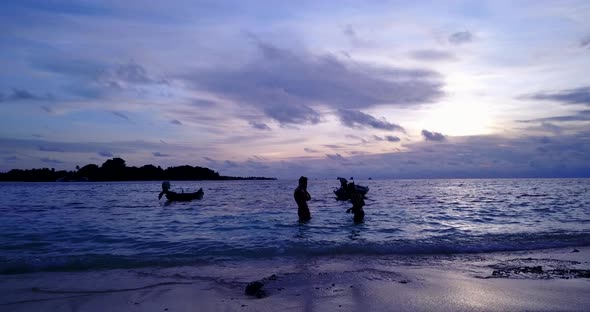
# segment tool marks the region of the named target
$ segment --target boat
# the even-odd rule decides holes
[[[170,182],[164,181],[162,184],[162,190],[157,198],[161,199],[164,194],[169,201],[189,201],[197,199],[202,199],[204,192],[201,187],[197,192],[185,193],[184,192],[180,193],[174,192],[169,190],[170,188]]]
[[[348,200],[350,199],[350,195],[347,189],[348,181],[344,178],[338,177],[337,179],[339,180],[341,184],[340,188],[334,190],[334,194],[335,194],[338,200]],[[369,186],[363,186],[354,184],[354,182],[352,182],[358,192],[364,197],[365,197],[369,190]]]

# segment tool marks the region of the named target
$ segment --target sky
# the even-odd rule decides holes
[[[100,165],[109,158],[122,157],[128,166],[154,165],[163,167],[187,165],[211,168],[223,175],[296,178],[303,174],[312,178],[469,178],[524,177],[590,177],[590,1],[577,1],[347,1],[227,1],[169,0],[165,1],[111,0],[6,0],[0,4],[0,173],[11,169],[50,168],[70,170],[92,163]]]

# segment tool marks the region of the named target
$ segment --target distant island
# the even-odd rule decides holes
[[[163,169],[150,164],[139,167],[127,167],[123,158],[112,158],[104,162],[100,167],[95,164],[91,164],[81,167],[77,166],[76,171],[56,170],[52,168],[32,169],[23,170],[19,169],[14,169],[4,173],[0,173],[0,181],[39,182],[51,182],[55,181],[60,182],[87,181],[145,181],[168,180],[276,180],[276,178],[258,177],[240,177],[222,176],[218,173],[208,168],[185,165]]]

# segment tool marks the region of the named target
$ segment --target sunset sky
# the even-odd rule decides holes
[[[590,1],[188,1],[114,1],[12,0],[0,2],[0,171],[45,167],[72,170],[78,165],[99,164],[114,156],[125,159],[128,166],[157,165],[164,167],[186,164],[211,168],[223,175],[330,178],[340,176],[366,178],[513,177],[590,177]]]

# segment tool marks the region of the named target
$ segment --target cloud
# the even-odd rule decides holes
[[[304,151],[307,153],[318,153],[321,151],[313,149],[309,148],[304,148]]]
[[[412,51],[410,54],[411,57],[417,60],[424,61],[442,61],[453,60],[456,58],[455,57],[452,53],[444,51],[438,50],[415,50],[417,51]]]
[[[185,80],[194,89],[214,94],[221,98],[225,98],[241,105],[247,105],[260,111],[270,118],[282,124],[315,124],[321,122],[320,106],[335,109],[361,109],[384,105],[408,107],[436,101],[443,96],[441,75],[435,71],[424,69],[403,69],[386,66],[371,65],[340,59],[333,55],[314,55],[285,50],[262,42],[256,41],[260,55],[245,65],[235,68],[201,68],[180,78]]]
[[[7,95],[0,93],[0,102],[5,102],[28,101],[49,100],[53,100],[53,96],[49,94],[45,95],[37,95],[30,91],[23,89],[13,88],[9,94]]]
[[[107,99],[116,94],[120,95],[124,92],[132,92],[135,97],[139,94],[148,92],[145,86],[170,84],[164,79],[152,77],[144,67],[134,61],[120,64],[101,62],[95,60],[81,59],[75,59],[58,55],[48,55],[41,59],[33,60],[33,65],[37,70],[41,70],[52,74],[61,76],[60,79],[70,81],[61,88],[67,95],[79,98],[95,100],[100,99]]]
[[[111,111],[112,114],[116,116],[126,120],[129,121],[130,121],[129,117],[122,113],[117,111]]]
[[[114,72],[116,77],[121,80],[132,83],[143,84],[150,83],[154,81],[148,76],[147,72],[144,67],[138,64],[133,61],[128,62],[130,63],[120,65]]]
[[[359,140],[361,144],[364,144],[369,142],[365,139],[359,136],[353,135],[346,135],[346,138],[354,139],[355,140]],[[351,145],[350,143],[349,145]],[[355,145],[357,145],[356,143]]]
[[[9,157],[4,157],[3,160],[7,162],[14,162],[20,160],[20,158],[16,156],[7,156]]]
[[[271,130],[271,128],[267,125],[264,123],[262,123],[251,121],[249,123],[252,127],[252,128],[260,130]]]
[[[590,110],[584,110],[578,112],[574,115],[568,115],[556,116],[526,120],[517,120],[517,122],[526,123],[534,123],[538,122],[542,123],[563,122],[590,121]]]
[[[584,48],[590,48],[590,35],[587,36],[580,40],[580,46]]]
[[[528,99],[539,100],[552,101],[559,102],[567,104],[582,104],[590,106],[590,86],[581,87],[554,92],[544,92],[520,96],[519,99]]]
[[[583,134],[552,136],[527,136],[515,138],[488,135],[460,137],[448,137],[445,144],[431,144],[425,141],[416,141],[405,145],[403,151],[379,154],[353,155],[344,159],[335,154],[322,159],[297,160],[298,167],[293,167],[289,164],[271,165],[273,174],[288,177],[297,174],[313,174],[313,176],[336,176],[343,170],[342,165],[346,166],[347,174],[357,177],[402,178],[445,178],[458,177],[462,178],[511,177],[590,177],[590,160],[587,156],[590,152],[590,130]]]
[[[372,116],[355,110],[339,110],[340,120],[342,124],[348,127],[352,128],[368,126],[377,129],[395,131],[393,130],[397,130],[405,132],[404,128],[398,125],[387,122],[384,118],[383,120],[379,120]]]
[[[100,73],[96,79],[100,83],[105,86],[116,89],[122,89],[133,88],[134,86],[149,85],[168,84],[167,80],[150,76],[144,66],[141,65],[132,60],[128,61],[130,62],[110,66]]]
[[[390,142],[399,142],[400,140],[400,138],[396,136],[387,135],[386,137],[385,135],[385,139]]]
[[[214,101],[213,101],[205,99],[193,99],[191,102],[191,106],[193,106],[201,108],[212,108],[216,106],[218,104]]]
[[[40,158],[40,161],[44,163],[53,164],[61,164],[64,162],[59,160],[48,158]]]
[[[448,41],[452,44],[458,45],[461,44],[470,42],[473,40],[473,36],[471,32],[467,31],[461,31],[463,32],[458,32],[454,33],[449,36]]]
[[[322,146],[324,146],[324,147],[332,149],[342,149],[346,147],[342,145],[332,144],[326,144]]]
[[[49,146],[39,146],[38,149],[39,151],[56,152],[64,152],[66,151],[61,148]]]
[[[345,161],[346,159],[338,153],[334,154],[326,154],[326,157],[331,160],[341,161]]]
[[[343,31],[345,35],[353,39],[356,39],[356,32],[353,27],[353,26],[349,24],[344,27]]]
[[[182,122],[178,121],[180,120],[175,119],[173,120],[171,120],[170,123],[177,125],[182,125]]]
[[[422,135],[425,139],[427,141],[433,141],[440,142],[445,140],[446,138],[443,134],[436,132],[431,132],[427,130],[422,130]]]
[[[206,153],[218,150],[213,147],[203,146],[196,147],[192,144],[186,143],[172,143],[166,144],[158,140],[153,142],[140,140],[130,141],[96,142],[64,142],[33,139],[12,139],[0,137],[0,152],[3,150],[17,151],[24,154],[34,154],[42,149],[46,151],[58,151],[78,157],[90,157],[90,155],[98,155],[102,157],[113,157],[116,155],[124,155],[127,157],[135,154],[144,157],[146,153],[152,153],[152,151],[159,151],[172,155],[181,154],[185,155],[193,153]]]
[[[169,154],[165,154],[160,152],[153,152],[153,154],[152,152],[153,156],[158,157],[167,157],[171,156]]]
[[[357,33],[357,32],[352,25],[348,24],[343,28],[343,32],[350,42],[351,45],[357,45],[361,44],[362,40],[359,37]],[[350,57],[348,54],[347,57]]]
[[[231,168],[240,167],[240,165],[236,162],[228,160],[226,160],[223,162],[223,166],[227,168]]]
[[[544,121],[541,125],[541,129],[555,134],[559,134],[563,131],[562,127],[560,127],[551,123],[545,122]]]
[[[13,89],[13,90],[12,94],[7,97],[7,99],[15,101],[22,100],[33,100],[38,98],[38,96],[34,95],[30,92],[26,90],[20,89]]]

